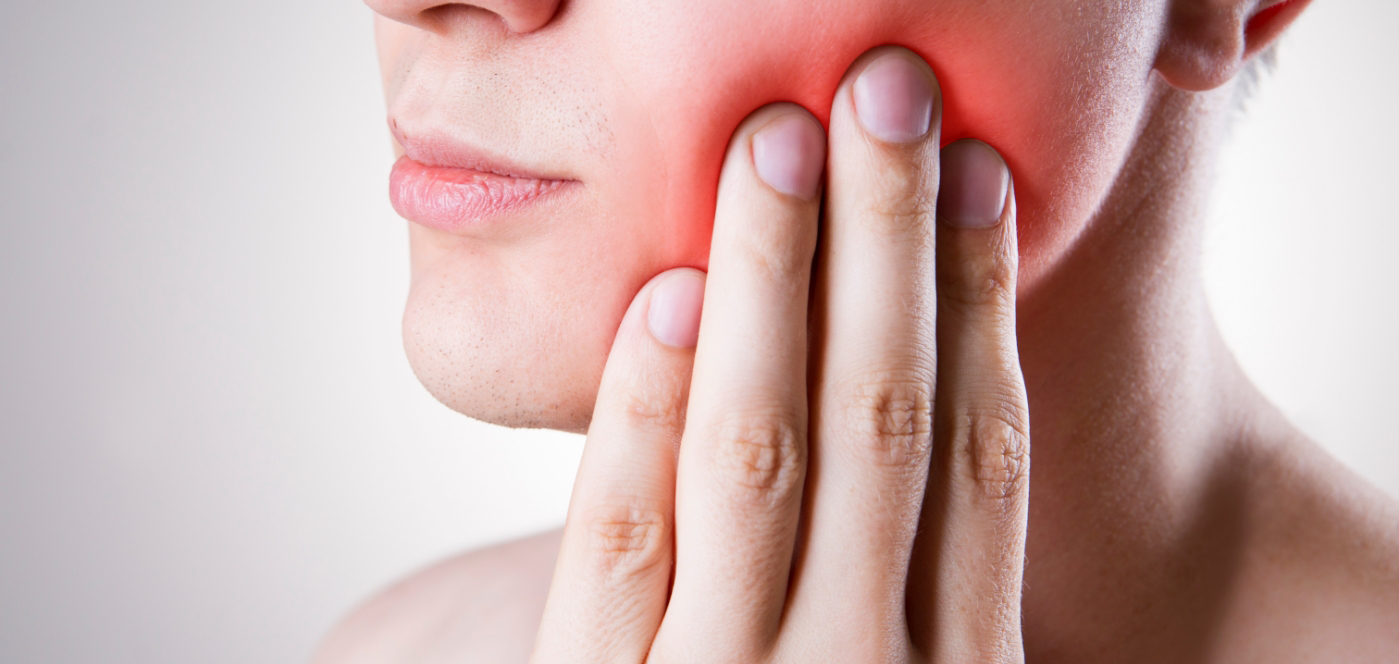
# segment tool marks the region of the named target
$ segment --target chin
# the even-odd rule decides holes
[[[594,359],[595,352],[540,338],[528,329],[489,329],[479,321],[462,321],[442,309],[409,304],[403,320],[404,343],[409,363],[419,381],[434,398],[458,413],[489,423],[514,428],[544,428],[581,433],[587,430],[605,355]]]
[[[561,289],[548,296],[532,290],[556,287],[544,282],[532,288],[518,282],[474,289],[448,274],[420,275],[414,279],[403,318],[403,339],[408,360],[418,380],[436,399],[453,410],[477,420],[514,428],[545,428],[577,433],[586,433],[610,345],[629,299],[624,297],[618,306],[600,305],[597,298]]]

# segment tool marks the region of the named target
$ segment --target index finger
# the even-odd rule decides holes
[[[684,437],[677,472],[676,519],[676,574],[671,603],[657,641],[662,653],[704,652],[711,661],[739,661],[755,658],[772,646],[780,621],[792,556],[804,474],[807,409],[806,384],[806,328],[811,266],[816,242],[821,172],[825,163],[825,131],[807,111],[788,103],[761,108],[735,132],[720,181],[704,310]]]
[[[637,296],[625,316],[608,357],[573,494],[556,569],[536,642],[534,662],[644,662],[664,613],[671,570],[675,451],[685,419],[685,405],[704,278],[696,269],[680,268],[655,277]]]

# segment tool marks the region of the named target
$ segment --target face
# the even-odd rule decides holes
[[[508,425],[584,430],[612,338],[630,299],[651,276],[675,266],[705,267],[719,171],[729,135],[745,116],[770,101],[795,101],[826,122],[837,85],[850,64],[866,49],[889,42],[906,46],[925,57],[939,77],[944,97],[943,143],[974,136],[999,149],[1013,171],[1019,209],[1023,290],[1052,268],[1113,185],[1144,106],[1165,8],[1162,0],[707,0],[685,2],[640,0],[488,0],[470,5],[411,0],[369,0],[378,13],[377,33],[391,126],[403,158],[396,167],[392,187],[396,206],[410,221],[413,279],[404,322],[407,353],[418,377],[445,404],[475,418]]]

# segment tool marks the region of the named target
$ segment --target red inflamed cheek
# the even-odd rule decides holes
[[[730,51],[732,60],[705,63],[682,73],[686,89],[670,91],[649,103],[658,109],[657,139],[667,159],[666,168],[653,174],[665,180],[665,217],[671,226],[669,255],[680,256],[681,264],[706,270],[715,200],[720,172],[731,133],[753,110],[774,102],[792,102],[808,110],[828,129],[835,93],[851,64],[868,49],[884,43],[909,44],[938,71],[942,59],[955,60],[956,55],[917,47],[932,40],[923,35],[892,31],[859,35],[843,34],[839,40],[811,48],[793,36],[787,47],[764,51],[753,48]],[[975,134],[984,141],[1004,144],[991,128],[1013,123],[1014,109],[1003,106],[977,105],[972,99],[1006,99],[987,79],[962,74],[949,67],[938,72],[944,97],[940,141],[943,145]],[[793,49],[803,55],[794,58]]]
[[[941,144],[972,137],[996,147],[1014,173],[1023,247],[1033,247],[1049,202],[1057,204],[1054,215],[1075,214],[1092,207],[1095,201],[1061,195],[1065,188],[1095,186],[1098,173],[1078,166],[1085,161],[1108,164],[1114,157],[1104,152],[1111,141],[1086,139],[1111,129],[1106,105],[1131,98],[1110,75],[1127,68],[1105,68],[1094,64],[1108,56],[1095,51],[1087,64],[1074,26],[1055,21],[1058,13],[969,0],[886,0],[883,12],[866,11],[866,5],[831,3],[837,11],[813,15],[809,0],[766,0],[762,3],[716,0],[724,8],[699,25],[684,12],[659,12],[648,17],[647,30],[626,33],[628,48],[614,51],[613,68],[626,78],[616,95],[627,138],[645,146],[636,151],[638,167],[625,177],[626,196],[646,196],[648,208],[642,216],[657,238],[657,268],[685,266],[706,269],[720,172],[732,133],[749,114],[768,103],[791,102],[806,108],[827,128],[836,91],[852,63],[871,48],[889,44],[907,47],[928,61],[938,77],[942,93]],[[1104,34],[1118,35],[1115,24],[1103,28]]]

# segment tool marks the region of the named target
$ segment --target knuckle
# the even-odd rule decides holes
[[[775,414],[732,416],[728,418],[717,428],[714,469],[720,476],[720,482],[736,490],[739,495],[756,501],[776,503],[793,494],[800,485],[805,452],[795,418]]]
[[[910,376],[891,376],[886,374],[856,383],[843,399],[841,409],[848,433],[860,452],[882,466],[900,470],[915,471],[923,466],[931,446],[933,389],[930,383]]]
[[[651,570],[664,563],[668,552],[669,520],[666,511],[637,500],[624,500],[592,508],[586,516],[587,550],[593,568],[612,578],[632,576]]]
[[[1022,495],[1028,480],[1030,456],[1029,451],[1028,418],[1018,399],[1006,399],[1001,402],[1007,405],[1001,408],[963,409],[954,415],[950,444],[957,468],[964,472],[974,489],[973,494],[997,507],[1008,508]]]
[[[677,433],[683,429],[685,421],[685,409],[684,386],[671,383],[664,384],[647,384],[628,391],[623,397],[622,411],[626,425],[632,429],[649,432],[666,432]]]
[[[870,213],[876,221],[875,229],[899,237],[923,237],[930,242],[935,228],[936,188],[928,186],[926,169],[916,161],[900,156],[890,160],[875,174],[876,182],[870,197]]]
[[[1015,276],[1013,264],[999,251],[960,257],[950,260],[941,260],[937,262],[939,297],[941,301],[965,307],[1004,307],[1014,302],[1015,294]]]
[[[788,281],[809,271],[814,252],[814,228],[808,228],[809,224],[792,219],[770,218],[748,225],[738,240],[740,254],[747,263],[766,275],[781,281]]]

